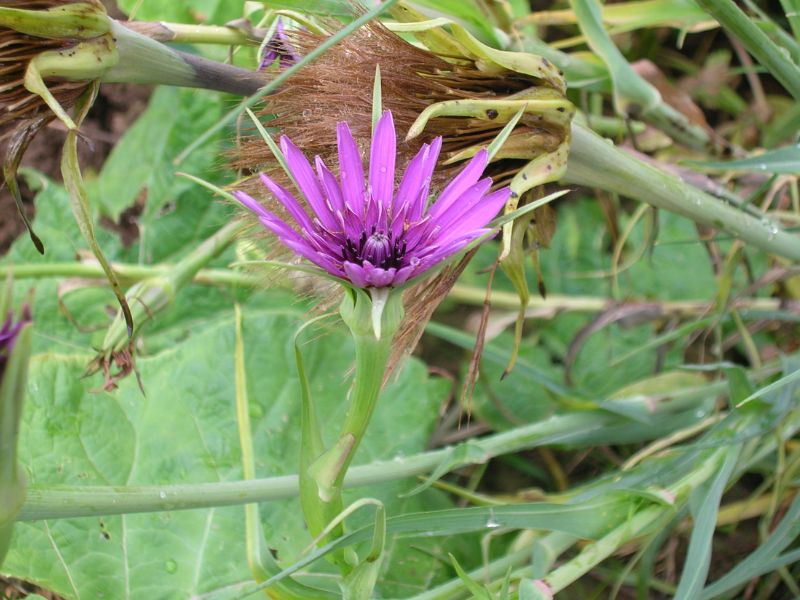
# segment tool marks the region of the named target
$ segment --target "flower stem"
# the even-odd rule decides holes
[[[169,42],[189,44],[210,44],[233,45],[258,44],[267,33],[266,29],[257,29],[247,30],[243,28],[224,26],[163,22],[131,21],[123,23],[126,27],[159,42]]]
[[[341,435],[352,435],[356,441],[344,464],[337,482],[341,484],[358,446],[364,435],[379,398],[384,374],[391,348],[390,338],[377,340],[371,335],[356,337],[356,372],[351,404],[346,416]]]

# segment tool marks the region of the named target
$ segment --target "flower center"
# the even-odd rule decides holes
[[[378,232],[372,234],[366,241],[362,254],[363,259],[368,260],[374,265],[381,265],[390,256],[391,250],[391,245],[390,238],[382,232]]]
[[[342,251],[342,259],[360,265],[365,261],[369,261],[373,266],[385,269],[400,267],[405,254],[405,244],[400,238],[393,240],[392,233],[374,229],[369,236],[365,231],[357,242],[347,238]]]

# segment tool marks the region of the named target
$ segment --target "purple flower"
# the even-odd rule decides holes
[[[491,178],[480,178],[488,162],[487,150],[480,150],[461,172],[447,185],[437,199],[428,206],[429,185],[441,146],[441,137],[423,146],[409,164],[395,192],[396,137],[391,112],[383,113],[375,128],[371,149],[368,178],[366,182],[358,148],[346,123],[339,123],[337,129],[340,179],[336,178],[319,157],[315,157],[316,171],[289,138],[282,136],[280,143],[290,171],[313,214],[309,215],[291,193],[262,173],[260,179],[295,222],[289,224],[241,191],[233,192],[238,201],[258,216],[262,224],[277,236],[284,245],[334,276],[360,288],[396,287],[426,272],[489,231],[486,226],[504,205],[510,194],[508,187],[489,193]]]
[[[31,321],[31,317],[30,312],[27,306],[23,308],[21,319],[15,322],[12,313],[8,314],[5,321],[0,328],[0,379],[1,381],[7,363],[13,349],[17,336],[24,325]]]
[[[300,60],[300,56],[295,50],[291,40],[285,31],[280,18],[278,18],[275,32],[265,46],[264,50],[264,54],[258,70],[263,70],[279,59],[279,66],[281,70],[290,67]]]

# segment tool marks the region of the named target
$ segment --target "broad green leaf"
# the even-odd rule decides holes
[[[116,221],[121,213],[141,197],[144,201],[143,222],[147,224],[160,214],[165,204],[172,201],[183,192],[197,186],[189,180],[175,176],[176,168],[171,162],[183,148],[218,119],[222,113],[222,103],[220,95],[166,87],[161,87],[155,91],[145,112],[125,134],[108,157],[93,187],[92,200],[107,215]],[[181,170],[202,176],[213,164],[218,171],[219,146],[216,141],[206,145],[181,166]]]
[[[61,484],[130,485],[233,480],[242,476],[235,420],[233,368],[234,327],[230,316],[204,328],[185,341],[137,363],[147,395],[143,396],[132,379],[124,380],[116,393],[90,393],[93,384],[82,378],[86,355],[40,354],[32,362],[20,457],[32,485]],[[225,597],[222,591],[250,580],[244,552],[244,520],[242,507],[20,523],[3,572],[33,581],[68,598],[86,598],[101,593],[114,598],[183,598],[206,593],[209,598]],[[244,310],[244,329],[257,476],[295,473],[298,453],[299,384],[295,375],[291,339],[299,314],[288,316],[282,311]],[[412,359],[387,389],[356,460],[362,462],[423,450],[446,386],[429,380],[422,365]],[[317,336],[304,350],[314,396],[327,423],[343,418],[349,379],[344,375],[352,362],[352,344],[340,329]],[[264,504],[261,510],[267,545],[276,551],[280,561],[291,559],[308,543],[295,501]],[[391,514],[424,509],[422,500],[397,500],[397,493],[405,484],[371,487],[369,494],[384,501]],[[428,557],[417,563],[416,579],[405,569],[406,585],[427,581],[436,564]],[[390,568],[395,551],[400,558],[412,551],[400,542],[393,545],[386,561]],[[397,427],[409,411],[416,415],[414,428]]]

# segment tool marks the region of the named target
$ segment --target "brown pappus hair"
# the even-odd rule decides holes
[[[392,111],[398,136],[398,174],[424,143],[442,135],[443,145],[439,164],[434,173],[431,190],[436,193],[459,169],[458,165],[443,165],[444,161],[465,148],[478,144],[488,144],[505,124],[493,122],[490,114],[484,119],[464,117],[439,117],[429,121],[423,134],[409,141],[403,141],[410,127],[424,109],[436,102],[461,99],[502,99],[543,83],[538,79],[517,73],[494,75],[482,72],[468,59],[452,57],[444,58],[408,43],[377,22],[370,22],[287,80],[279,91],[267,97],[258,114],[271,118],[266,125],[289,137],[308,156],[319,155],[331,169],[337,168],[336,122],[346,121],[363,150],[371,136],[372,120],[372,91],[376,66],[380,67],[383,108]],[[436,307],[446,295],[472,256],[472,252],[424,282],[408,290],[405,295],[406,319],[395,338],[387,378],[404,354],[412,350]],[[242,137],[231,157],[231,163],[245,178],[236,186],[262,202],[279,215],[286,215],[280,204],[271,199],[257,178],[246,176],[263,171],[286,188],[292,186],[259,135]],[[533,116],[524,115],[517,127],[537,134],[545,151],[554,151],[563,138],[560,132],[550,131]],[[527,160],[505,159],[491,164],[487,171],[497,186],[505,184]],[[296,31],[290,34],[299,54],[304,55],[322,42],[324,36]],[[319,293],[327,308],[333,305],[330,285]]]

